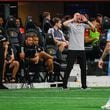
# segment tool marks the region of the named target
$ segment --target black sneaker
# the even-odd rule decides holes
[[[64,85],[63,84],[63,89],[67,89],[68,87]]]
[[[61,88],[64,90],[70,90],[68,89],[70,88],[66,87]]]

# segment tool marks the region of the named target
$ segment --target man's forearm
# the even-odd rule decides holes
[[[101,57],[103,60],[105,58],[110,51],[110,41],[108,41],[105,48],[103,53]]]
[[[74,21],[74,19],[70,19],[64,22],[63,23],[64,27],[65,26],[69,25],[67,24]]]
[[[108,53],[106,48],[105,48],[103,53],[100,59],[102,59],[102,60],[106,57]]]
[[[95,27],[88,19],[87,23],[91,26],[91,28],[95,29]]]

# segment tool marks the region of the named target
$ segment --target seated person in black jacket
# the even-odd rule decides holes
[[[25,62],[24,65],[25,63],[25,68],[27,75],[28,76],[29,74],[27,73],[31,72],[35,72],[35,75],[38,76],[40,70],[39,69],[39,57],[38,52],[37,52],[34,44],[33,43],[33,39],[30,33],[28,33],[27,32],[24,46],[23,50],[21,46],[20,53],[20,59]],[[28,81],[30,81],[30,79],[25,79]],[[28,78],[29,78],[29,77],[25,77]]]
[[[44,61],[47,67],[49,78],[50,83],[52,81],[54,81],[53,76],[54,65],[53,60],[54,59],[53,56],[50,55],[44,51],[42,47],[39,46],[39,37],[35,35],[33,35],[33,42],[35,46],[38,53],[39,59],[39,61]]]

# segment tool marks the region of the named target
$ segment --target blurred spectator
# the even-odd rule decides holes
[[[107,32],[107,31],[110,27],[110,18],[106,16],[101,15],[103,14],[98,13],[97,16],[97,20],[101,25],[102,32]]]
[[[55,81],[54,80],[53,73],[54,75],[53,71],[54,69],[53,56],[50,55],[43,50],[39,45],[39,37],[35,35],[34,37],[33,35],[33,40],[34,44],[36,47],[37,53],[38,51],[39,61],[43,62],[42,61],[45,63],[45,64],[47,68],[49,77],[49,82]]]
[[[102,32],[102,28],[103,20],[103,15],[101,14],[97,14],[96,19],[96,20],[99,24],[99,32],[103,33]]]
[[[52,19],[53,24],[53,28],[50,28],[48,31],[48,33],[51,33],[53,35],[54,39],[55,42],[58,47],[60,52],[63,52],[65,48],[69,47],[68,46],[68,42],[65,38],[63,33],[61,29],[62,25],[61,19],[56,17]]]
[[[5,82],[5,75],[7,71],[8,68],[12,70],[12,78],[10,82],[15,82],[16,80],[16,75],[19,69],[19,62],[15,60],[13,50],[10,46],[8,41],[4,42],[3,41],[4,55],[4,64],[2,76],[2,82]]]
[[[51,20],[51,16],[50,12],[43,12],[42,17],[42,19],[41,28],[44,34],[48,32],[49,28],[52,28]]]
[[[26,33],[25,32],[22,22],[21,18],[16,18],[16,24],[19,29],[20,33],[22,34]]]
[[[29,78],[30,77],[26,77],[27,76],[29,76],[29,72],[35,72],[35,74],[39,74],[39,57],[38,52],[37,52],[34,44],[33,43],[33,37],[29,34],[31,33],[27,33],[25,38],[27,38],[25,40],[24,47],[20,47],[22,48],[19,50],[20,52],[19,56],[20,54],[20,59],[25,62],[25,68],[24,69],[26,70],[25,78]],[[31,79],[27,79],[25,80],[30,82],[28,83],[31,83],[30,80]]]
[[[90,29],[90,37],[92,40],[92,45],[96,45],[98,43],[101,33],[99,31],[99,24],[96,20],[95,18],[91,19],[91,22],[95,27],[94,31],[93,29]]]
[[[3,46],[3,42],[7,40],[7,37],[4,29],[2,29],[4,28],[0,26],[0,89],[9,89],[5,87],[2,82],[2,75],[4,62],[4,53]]]
[[[16,24],[19,31],[19,37],[22,37],[18,40],[20,41],[20,45],[23,45],[25,38],[25,30],[23,25],[22,22],[21,18],[16,18]],[[22,41],[21,42],[21,40],[22,40]]]
[[[95,45],[98,43],[100,36],[101,33],[98,31],[99,27],[98,28],[99,24],[96,20],[95,18],[91,18],[91,22],[95,27],[95,29],[94,30],[89,28],[85,30],[85,42],[86,44],[90,44],[94,46]]]

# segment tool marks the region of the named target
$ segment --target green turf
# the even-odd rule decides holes
[[[100,107],[105,104],[108,99],[110,95],[110,88],[93,88],[90,90],[82,90],[78,88],[72,88],[69,90],[63,90],[60,88],[51,88],[49,89],[28,89],[10,90],[0,90],[0,110],[101,110]]]

